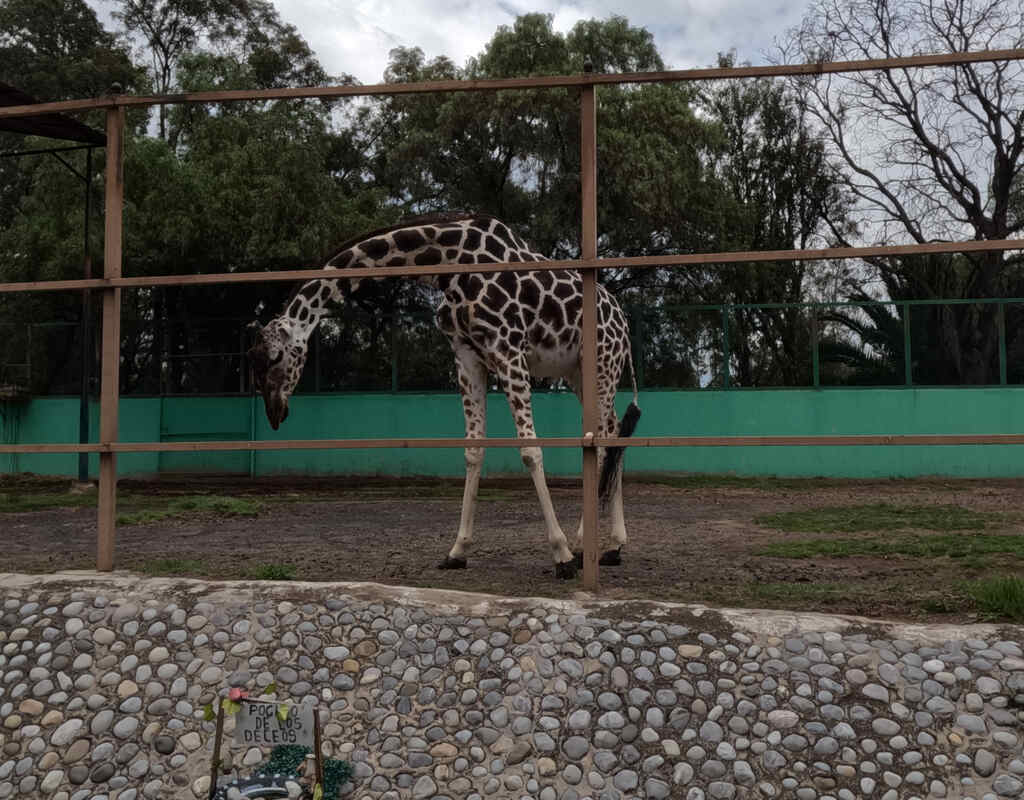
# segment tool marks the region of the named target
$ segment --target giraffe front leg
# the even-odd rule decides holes
[[[443,561],[438,565],[438,569],[463,569],[467,567],[466,552],[473,539],[475,512],[479,482],[485,450],[480,446],[465,449],[466,476],[459,528],[453,546]]]
[[[575,559],[557,519],[550,496],[543,467],[542,450],[538,447],[527,447],[520,450],[523,462],[530,472],[538,496],[545,522],[549,545],[555,566],[556,577],[566,579],[575,577],[577,567]],[[532,431],[527,435],[519,434],[520,438],[536,438]]]
[[[550,551],[555,565],[556,577],[566,579],[574,577],[577,569],[574,557],[568,546],[568,541],[557,520],[546,481],[541,447],[522,447],[520,451],[522,461],[529,471],[536,490],[544,519]],[[518,439],[532,439],[536,437],[532,413],[532,401],[528,373],[523,356],[519,356],[499,366],[497,372],[504,388],[515,423]]]
[[[472,439],[483,439],[486,435],[486,368],[471,350],[456,350],[456,363],[465,419],[466,437]],[[453,546],[442,562],[438,565],[438,569],[465,569],[467,565],[466,552],[473,539],[475,512],[479,483],[485,452],[484,447],[468,447],[465,451],[466,476],[459,528]]]

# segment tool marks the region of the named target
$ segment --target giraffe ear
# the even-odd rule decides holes
[[[255,343],[259,339],[263,329],[258,321],[252,321],[246,326],[245,330],[250,343]]]

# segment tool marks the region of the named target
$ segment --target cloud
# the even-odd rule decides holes
[[[735,49],[741,62],[763,63],[775,40],[800,21],[802,7],[779,0],[764,2],[749,0],[636,0],[626,9],[611,0],[539,0],[526,8],[514,0],[358,0],[273,0],[282,19],[295,25],[331,74],[351,73],[364,83],[378,83],[388,62],[388,51],[396,46],[421,47],[428,59],[444,55],[460,65],[481,52],[500,25],[510,25],[518,14],[534,11],[553,15],[555,29],[566,32],[578,21],[594,18],[604,19],[615,14],[626,16],[632,25],[648,28],[668,67],[680,69],[713,65],[718,53]]]
[[[802,5],[782,0],[634,0],[627,6],[612,0],[538,0],[527,5],[521,0],[272,0],[282,20],[294,25],[311,46],[325,68],[331,75],[352,74],[362,83],[379,83],[388,63],[388,52],[395,47],[420,47],[428,59],[446,55],[459,65],[480,53],[500,25],[510,25],[521,13],[536,12],[552,14],[556,30],[567,32],[580,20],[622,15],[633,25],[649,29],[668,68],[679,69],[713,65],[719,52],[735,51],[740,62],[764,63],[775,39],[799,23],[804,11]],[[108,27],[113,27],[109,12],[116,6],[113,0],[88,0]]]

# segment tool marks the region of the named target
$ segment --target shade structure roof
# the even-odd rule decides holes
[[[0,130],[76,142],[89,145],[104,146],[106,142],[105,134],[95,130],[73,118],[62,114],[53,113],[30,117],[0,119]],[[28,105],[38,102],[35,98],[5,83],[0,82],[0,106]]]

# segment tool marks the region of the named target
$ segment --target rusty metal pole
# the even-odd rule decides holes
[[[315,759],[315,767],[316,781],[323,791],[324,779],[322,745],[321,722],[320,717],[319,708],[314,708],[314,737]]]
[[[80,338],[81,358],[80,400],[79,405],[79,442],[83,444],[89,442],[89,402],[92,365],[93,360],[92,343],[92,299],[90,290],[82,290]],[[86,154],[83,251],[84,279],[92,278],[92,260],[90,248],[93,148],[89,147]],[[89,455],[82,452],[79,456],[79,481],[85,484],[89,479]]]
[[[595,87],[591,85],[581,89],[581,142],[582,232],[581,255],[585,260],[597,257],[596,110]],[[598,435],[597,360],[597,343],[596,268],[582,269],[583,291],[582,320],[583,332],[581,362],[584,437]],[[598,588],[598,491],[597,450],[592,443],[583,446],[583,589],[595,592]]]
[[[225,715],[224,706],[224,699],[218,695],[215,699],[218,707],[213,750],[211,758],[211,772],[209,792],[209,800],[213,798],[216,793],[219,777],[221,765],[221,753]]]
[[[124,186],[123,161],[125,107],[111,107],[106,112],[106,163],[104,279],[121,278]],[[102,290],[102,335],[100,413],[100,444],[112,444],[118,441],[119,379],[121,288],[107,288]],[[116,453],[100,453],[98,517],[97,569],[101,571],[113,570],[116,511]]]

